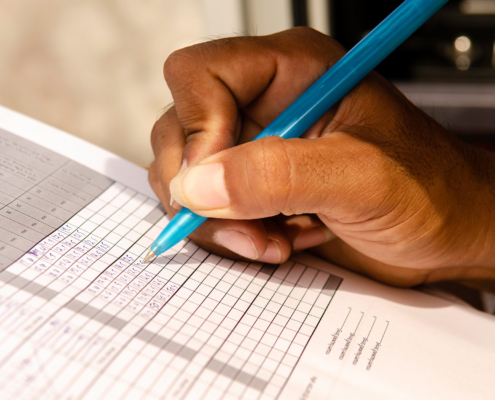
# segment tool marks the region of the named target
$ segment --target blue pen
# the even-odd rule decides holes
[[[279,136],[283,138],[294,138],[299,137],[382,61],[386,57],[449,0],[406,0],[371,32],[356,45],[259,134],[252,140],[256,140],[270,136]],[[152,245],[149,252],[143,262],[147,262],[156,256],[165,252],[197,229],[207,218],[195,214],[186,208],[182,208],[165,228]]]

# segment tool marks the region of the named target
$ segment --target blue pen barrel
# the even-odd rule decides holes
[[[295,101],[257,136],[254,140],[270,136],[279,136],[287,139],[299,137],[316,122],[319,118],[342,98],[386,57],[449,0],[407,0],[383,21]],[[196,215],[184,207],[171,221],[150,248],[157,255],[163,253],[186,237],[199,227],[207,218]]]

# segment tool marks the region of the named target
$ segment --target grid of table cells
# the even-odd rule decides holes
[[[91,202],[114,182],[110,179],[47,149],[0,129],[0,270],[5,268],[36,244],[59,227],[73,215]]]
[[[0,393],[3,397],[40,400],[58,398],[89,399],[276,399],[289,378],[342,279],[314,268],[291,262],[276,267],[257,263],[234,262],[208,253],[186,239],[148,265],[142,262],[150,245],[169,221],[158,202],[43,148],[0,131],[0,221]]]

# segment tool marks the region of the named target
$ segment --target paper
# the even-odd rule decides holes
[[[205,252],[186,239],[151,264],[141,264],[149,246],[169,220],[147,185],[146,172],[100,149],[0,107],[0,216],[0,398],[37,399],[308,399],[489,398],[495,389],[491,379],[495,361],[495,319],[451,303],[413,291],[388,288],[303,254],[277,268],[257,263],[234,262]]]

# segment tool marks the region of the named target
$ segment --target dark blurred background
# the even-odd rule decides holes
[[[392,81],[415,103],[453,132],[458,134],[465,140],[495,150],[495,0],[450,0],[447,4],[383,62],[378,66],[377,71]],[[379,1],[359,0],[329,0],[329,22],[331,35],[349,49],[359,41],[397,7],[401,4],[402,0],[383,0]],[[294,25],[307,25],[310,0],[292,0]]]

